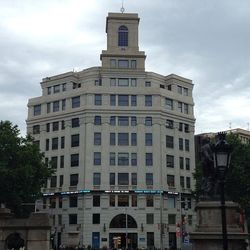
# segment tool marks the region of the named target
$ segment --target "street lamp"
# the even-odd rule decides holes
[[[217,143],[213,146],[214,160],[216,173],[220,187],[221,210],[222,225],[223,245],[223,250],[228,250],[227,231],[226,213],[225,204],[224,187],[226,174],[229,167],[231,156],[232,148],[226,141],[226,133],[218,133],[218,139]]]

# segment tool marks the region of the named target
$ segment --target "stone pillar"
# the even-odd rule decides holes
[[[223,248],[222,234],[221,211],[221,206],[219,201],[203,201],[198,203],[196,207],[197,215],[197,226],[196,230],[192,233],[190,233],[190,239],[193,243],[195,247],[195,250],[222,250]],[[245,245],[245,241],[248,237],[247,232],[243,232],[239,225],[239,205],[233,202],[226,202],[225,206],[226,206],[227,233],[228,243],[228,250],[241,250],[246,249]]]

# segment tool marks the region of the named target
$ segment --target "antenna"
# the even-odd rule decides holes
[[[122,14],[123,12],[124,14],[125,9],[123,5],[124,4],[124,0],[122,0],[122,6],[120,10]]]
[[[248,121],[247,126],[249,132],[249,125],[250,125]]]
[[[229,128],[231,131],[231,127],[232,123],[230,121],[229,123]]]

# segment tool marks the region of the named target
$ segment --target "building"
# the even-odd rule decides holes
[[[43,189],[43,209],[52,214],[55,238],[54,244],[91,246],[96,249],[104,246],[119,248],[126,247],[130,249],[147,247],[166,248],[170,246],[180,246],[180,225],[183,217],[183,231],[191,231],[193,218],[193,203],[190,193],[195,184],[192,175],[195,166],[194,151],[194,122],[192,90],[193,85],[191,80],[172,74],[165,76],[155,73],[145,71],[145,53],[138,48],[138,31],[139,19],[137,14],[121,13],[109,13],[106,20],[107,50],[103,50],[100,57],[102,66],[89,68],[78,72],[71,72],[44,78],[41,83],[42,95],[29,100],[28,109],[27,129],[34,137],[41,149],[56,171],[54,175]]]

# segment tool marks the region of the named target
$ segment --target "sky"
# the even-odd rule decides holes
[[[249,129],[250,113],[250,1],[246,0],[237,1],[232,0],[124,0],[125,13],[138,13],[140,18],[139,35],[139,48],[147,54],[146,71],[152,71],[163,75],[176,74],[192,80],[194,85],[193,95],[195,104],[196,134],[200,133],[221,131],[231,128],[238,128]],[[0,0],[0,120],[9,120],[14,124],[18,125],[23,136],[26,132],[27,107],[28,99],[41,95],[40,83],[43,78],[74,70],[79,71],[94,66],[100,66],[100,56],[101,50],[106,49],[106,42],[105,23],[108,12],[120,12],[123,0]]]

